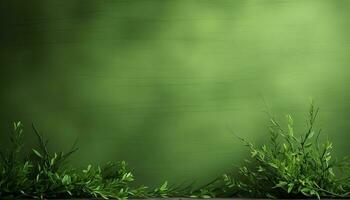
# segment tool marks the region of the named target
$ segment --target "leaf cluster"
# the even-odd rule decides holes
[[[312,103],[311,105],[308,118],[306,131],[300,134],[295,134],[293,118],[287,114],[287,127],[285,128],[280,125],[274,117],[271,117],[269,130],[270,134],[270,142],[261,146],[257,146],[244,139],[240,138],[250,150],[251,155],[251,159],[247,160],[245,165],[239,168],[239,176],[225,175],[222,177],[220,189],[227,195],[232,195],[248,197],[273,198],[350,198],[350,176],[346,176],[350,171],[350,164],[348,159],[339,160],[333,159],[331,154],[333,146],[328,139],[321,144],[319,137],[322,130],[316,132],[314,126],[319,110]]]
[[[153,189],[144,186],[136,187],[131,186],[134,180],[134,176],[124,161],[118,162],[109,162],[103,166],[96,166],[88,165],[85,169],[81,170],[67,166],[68,159],[77,149],[74,144],[69,152],[50,153],[48,149],[48,142],[38,130],[33,126],[33,130],[38,140],[38,146],[23,158],[23,125],[19,122],[13,124],[13,130],[10,136],[10,149],[0,151],[0,198],[33,198],[37,199],[60,198],[100,198],[109,199],[185,197],[198,198],[227,197],[285,198],[350,198],[350,164],[349,159],[345,158],[341,160],[334,159],[331,154],[333,146],[328,139],[320,143],[320,131],[315,131],[315,123],[319,109],[311,105],[309,112],[306,130],[299,134],[295,131],[293,118],[287,114],[287,126],[283,127],[275,118],[271,117],[269,129],[270,138],[268,143],[258,146],[244,139],[240,138],[250,151],[251,156],[242,167],[238,168],[238,173],[226,174],[198,188],[194,188],[193,185],[174,187],[165,182],[160,186]]]
[[[48,141],[44,139],[42,133],[41,135],[33,125],[33,129],[38,141],[37,147],[32,149],[32,152],[24,158],[22,158],[23,136],[23,126],[20,121],[13,124],[13,130],[10,136],[11,147],[6,150],[0,151],[0,198],[33,198],[37,199],[60,198],[107,198],[125,199],[129,197],[135,198],[158,197],[166,197],[173,191],[168,186],[166,182],[158,188],[151,190],[144,186],[138,187],[131,187],[130,184],[134,181],[134,177],[124,161],[120,162],[108,162],[104,167],[88,165],[84,170],[79,170],[66,165],[70,155],[74,153],[77,149],[74,144],[72,149],[66,153],[61,152],[57,153],[50,153],[47,147]]]

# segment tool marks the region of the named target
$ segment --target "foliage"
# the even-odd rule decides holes
[[[251,153],[251,159],[246,161],[246,165],[238,169],[238,175],[232,174],[226,174],[194,190],[193,183],[187,186],[169,187],[167,182],[154,189],[150,189],[144,186],[138,187],[130,187],[135,178],[132,173],[128,170],[125,162],[110,162],[102,167],[89,165],[85,169],[81,170],[66,166],[67,160],[77,149],[75,145],[66,153],[50,153],[47,147],[48,141],[46,141],[33,125],[34,132],[38,140],[38,146],[28,155],[23,160],[23,126],[20,122],[14,123],[10,139],[11,145],[8,150],[0,151],[0,198],[33,198],[37,199],[56,198],[108,198],[124,199],[128,198],[177,197],[209,198],[214,197],[243,197],[274,198],[350,198],[350,192],[350,166],[349,159],[337,160],[331,157],[332,144],[328,139],[323,143],[319,142],[320,130],[315,134],[314,125],[319,109],[311,105],[306,131],[298,136],[295,132],[292,116],[287,116],[287,128],[282,127],[273,116],[270,121],[270,142],[259,147],[244,139],[240,138],[249,148]]]
[[[286,130],[271,116],[270,135],[270,139],[269,143],[258,147],[244,139],[240,138],[249,148],[251,153],[251,159],[246,161],[246,165],[239,169],[239,175],[236,179],[231,175],[224,175],[220,182],[224,183],[219,187],[225,195],[232,195],[248,197],[287,198],[304,198],[309,197],[326,198],[346,198],[350,197],[350,176],[341,176],[337,175],[336,170],[340,174],[345,174],[350,172],[349,168],[350,164],[347,158],[340,160],[332,159],[331,153],[333,145],[328,139],[321,145],[319,138],[321,130],[315,134],[314,126],[319,110],[311,104],[306,132],[299,135],[295,135],[293,120],[289,114],[287,117],[287,125]]]
[[[85,170],[79,170],[72,168],[66,166],[67,158],[78,149],[74,147],[67,153],[60,152],[51,154],[48,150],[46,141],[33,125],[33,129],[38,139],[38,147],[34,149],[24,160],[20,158],[22,151],[23,126],[20,122],[14,123],[13,131],[11,135],[11,147],[8,151],[1,152],[0,169],[0,197],[5,198],[32,198],[41,199],[52,198],[95,197],[124,199],[128,197],[132,197],[136,198],[143,197],[166,197],[170,190],[166,183],[154,190],[150,190],[146,187],[133,188],[129,184],[134,181],[133,174],[128,170],[124,161],[118,163],[110,162],[103,167],[98,166],[94,167],[90,165]]]

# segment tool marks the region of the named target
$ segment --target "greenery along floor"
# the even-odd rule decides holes
[[[28,155],[23,159],[22,145],[23,127],[20,122],[14,123],[13,130],[10,136],[11,148],[1,151],[0,170],[0,198],[35,198],[39,199],[50,198],[115,198],[119,199],[132,198],[171,197],[193,197],[200,198],[223,197],[244,197],[279,198],[350,198],[350,164],[348,159],[335,160],[331,157],[332,143],[327,140],[321,144],[319,140],[320,131],[314,130],[314,125],[319,109],[311,105],[309,112],[308,125],[304,133],[296,134],[293,129],[293,119],[288,115],[286,128],[280,124],[272,116],[269,127],[270,139],[268,143],[258,147],[242,138],[242,142],[249,148],[251,155],[245,166],[232,170],[231,174],[225,174],[204,186],[197,188],[191,186],[173,187],[166,182],[153,189],[144,186],[136,187],[129,186],[134,180],[133,173],[128,170],[125,162],[110,162],[103,166],[88,166],[83,170],[67,167],[66,162],[68,157],[78,149],[74,147],[66,153],[49,153],[47,146],[47,142],[33,125],[33,129],[38,139],[38,146]],[[236,172],[240,175],[233,176]]]

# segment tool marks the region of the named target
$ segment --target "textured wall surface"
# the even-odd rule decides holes
[[[350,1],[314,0],[293,1],[283,0],[71,0],[30,1],[12,0],[0,2],[0,113],[1,143],[4,144],[11,121],[22,120],[26,127],[27,149],[35,143],[29,124],[33,121],[49,139],[52,150],[68,149],[77,137],[80,150],[72,158],[72,163],[77,166],[102,163],[109,160],[126,160],[135,171],[137,180],[146,184],[155,184],[167,179],[178,183],[195,179],[200,182],[214,177],[240,163],[249,155],[244,146],[233,136],[232,131],[257,143],[266,142],[268,118],[265,113],[265,101],[282,121],[289,112],[296,118],[297,130],[303,131],[310,97],[314,98],[322,110],[318,124],[333,141],[336,155],[349,155],[350,107],[349,65],[350,57]]]

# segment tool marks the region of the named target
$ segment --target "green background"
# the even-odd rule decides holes
[[[250,154],[244,146],[233,136],[232,132],[257,143],[266,142],[268,118],[264,112],[267,103],[282,121],[289,112],[296,117],[297,130],[303,131],[310,97],[322,108],[318,124],[334,143],[336,156],[349,155],[350,105],[349,83],[350,73],[350,1],[344,0],[132,0],[61,0],[39,1],[8,0],[0,2],[0,63],[1,85],[0,113],[1,143],[3,148],[12,121],[21,120],[25,124],[28,149],[35,143],[29,127],[33,121],[49,139],[51,150],[68,149],[77,137],[80,149],[71,159],[73,165],[80,167],[90,164],[100,164],[110,160],[126,160],[135,172],[138,183],[157,184],[165,180],[175,183],[195,180],[202,182],[213,178],[241,163]]]

